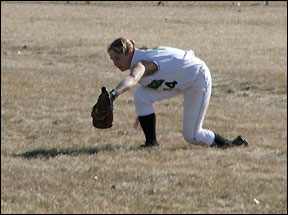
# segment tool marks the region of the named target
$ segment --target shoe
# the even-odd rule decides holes
[[[152,147],[156,146],[159,147],[159,145],[157,141],[154,141],[149,143],[147,142],[144,144],[140,145],[141,148]]]
[[[224,149],[238,146],[245,145],[243,146],[248,146],[248,142],[241,136],[240,135],[236,137],[233,141],[231,141],[223,137],[222,136],[215,133],[215,138],[214,142],[211,146],[211,147],[215,147]]]
[[[235,138],[232,142],[232,145],[237,146],[244,145],[246,148],[248,146],[248,142],[240,135],[239,136]]]
[[[233,145],[231,141],[218,134],[215,133],[215,138],[213,144],[210,146],[213,147],[224,149],[228,148],[233,147]]]

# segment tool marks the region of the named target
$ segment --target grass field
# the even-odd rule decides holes
[[[265,2],[241,2],[239,7],[236,2],[138,2],[69,2],[1,2],[1,213],[254,213],[287,213],[287,2],[270,2],[269,6],[265,6]],[[106,131],[93,128],[90,113],[103,85],[112,90],[127,73],[117,71],[106,52],[108,44],[120,36],[135,40],[137,47],[145,45],[151,47],[162,45],[194,50],[197,56],[204,60],[211,70],[213,82],[212,96],[203,126],[230,139],[241,133],[251,145],[247,148],[235,148],[224,150],[191,145],[185,142],[182,136],[182,96],[154,104],[157,118],[157,131],[160,147],[155,149],[138,149],[144,141],[144,133],[133,130],[133,123],[136,116],[133,98],[134,89],[119,97],[115,103],[114,126]]]

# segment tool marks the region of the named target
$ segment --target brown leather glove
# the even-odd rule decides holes
[[[93,120],[93,126],[100,129],[104,129],[111,128],[113,124],[113,99],[112,99],[110,94],[106,89],[105,87],[102,87],[102,91],[98,98],[97,103],[93,106],[91,114],[91,116]]]

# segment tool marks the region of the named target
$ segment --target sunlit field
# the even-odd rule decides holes
[[[1,2],[1,213],[188,213],[287,213],[287,2],[269,1],[269,5],[259,1],[241,2],[238,7],[237,1],[219,2],[104,2],[48,2]],[[114,103],[114,123],[112,129],[100,130],[93,127],[90,112],[103,86],[110,90],[116,86],[129,72],[120,73],[113,65],[107,53],[107,46],[115,39],[123,36],[134,40],[137,47],[145,46],[154,47],[162,45],[185,49],[192,49],[196,55],[205,61],[211,71],[213,80],[212,95],[203,126],[230,139],[240,134],[249,142],[249,147],[219,149],[187,144],[182,136],[183,96],[155,103],[159,148],[143,149],[139,147],[145,140],[144,133],[133,129],[133,124],[136,117],[133,94],[136,88],[120,96]]]

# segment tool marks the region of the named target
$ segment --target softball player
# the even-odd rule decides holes
[[[115,66],[122,71],[130,70],[130,74],[121,81],[116,88],[111,91],[110,94],[114,101],[118,96],[134,87],[138,82],[141,85],[134,94],[134,99],[135,107],[138,118],[135,125],[137,126],[138,119],[145,136],[146,142],[142,147],[159,146],[156,135],[156,116],[153,107],[153,103],[182,94],[184,95],[183,135],[184,139],[189,143],[194,144],[199,144],[208,146],[225,147],[244,145],[249,145],[241,136],[236,137],[232,142],[215,133],[202,127],[204,118],[209,102],[211,94],[212,82],[210,71],[205,62],[195,56],[194,52],[190,49],[189,51],[163,46],[146,50],[136,49],[134,41],[126,39],[122,37],[112,42],[108,49],[108,53]]]

